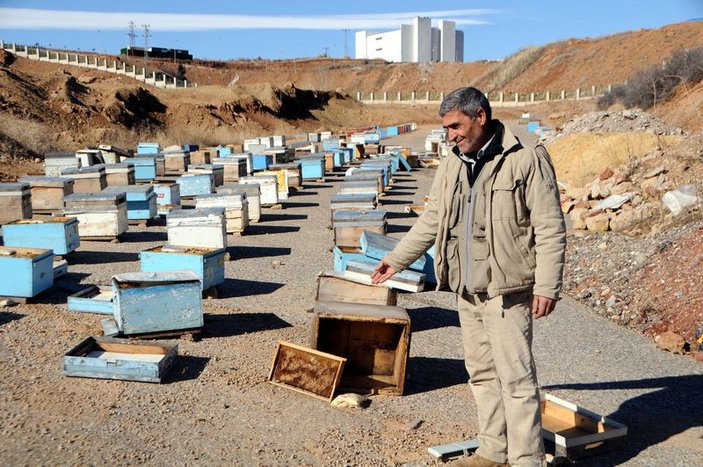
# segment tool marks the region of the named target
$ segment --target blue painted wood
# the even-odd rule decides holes
[[[217,155],[220,157],[228,155],[231,155],[233,152],[231,147],[218,146],[216,149],[217,151]]]
[[[140,253],[140,264],[141,270],[146,272],[155,271],[188,270],[193,271],[199,278],[202,284],[202,288],[206,289],[223,283],[225,278],[225,249],[192,248],[165,245],[145,250]]]
[[[344,153],[345,152],[337,150],[333,151],[333,162],[335,167],[340,167],[344,165],[345,164],[344,157]]]
[[[155,342],[145,343],[107,337],[89,337],[64,355],[63,371],[66,376],[135,381],[160,383],[172,367],[178,356],[178,345]]]
[[[32,298],[52,286],[54,277],[53,266],[53,254],[51,250],[43,249],[16,247],[0,246],[0,285],[0,296]]]
[[[128,185],[126,186],[114,186],[104,189],[102,193],[118,193],[123,192],[126,194],[127,208],[127,217],[131,220],[153,219],[157,214],[157,195],[151,185]]]
[[[398,136],[398,127],[396,126],[392,126],[387,128],[387,132],[388,136]]]
[[[123,162],[132,163],[134,164],[135,176],[135,181],[142,181],[153,180],[157,176],[156,169],[156,157],[142,157],[130,158],[124,159]]]
[[[180,197],[187,197],[205,194],[209,194],[215,192],[214,181],[211,174],[191,174],[193,175],[186,174],[177,178],[177,182],[180,187]]]
[[[44,249],[51,249],[55,255],[65,255],[76,250],[80,244],[78,233],[78,219],[62,217],[43,218],[19,220],[3,226],[3,240],[5,246],[26,247]]]
[[[540,122],[538,121],[531,121],[527,123],[527,131],[530,133],[535,133],[536,131],[539,127],[540,126]]]
[[[363,231],[359,239],[361,250],[367,257],[374,259],[380,260],[393,250],[400,241],[400,239],[395,238],[369,231]],[[412,263],[409,267],[410,270],[423,271],[426,261],[425,257],[423,256]]]
[[[252,154],[252,164],[253,170],[267,170],[269,166],[273,161],[272,155],[268,154]]]
[[[328,151],[335,150],[339,148],[340,146],[340,140],[337,138],[329,138],[331,139],[326,139],[322,141],[322,144],[323,150]]]
[[[122,334],[129,335],[197,328],[203,327],[202,292],[200,279],[193,271],[138,272],[115,275],[112,280],[115,308],[115,320]]]
[[[160,147],[159,143],[153,142],[139,142],[137,148],[137,154],[155,154],[160,152]]]
[[[333,248],[333,256],[334,260],[333,267],[334,272],[339,274],[343,274],[346,269],[347,261],[362,259],[366,257],[361,251],[360,249],[348,248],[341,248],[335,245]]]
[[[173,182],[164,182],[153,184],[153,189],[157,196],[156,201],[157,205],[163,205],[180,206],[181,202],[180,197],[180,184]]]
[[[113,316],[114,310],[113,293],[111,287],[105,287],[91,286],[68,297],[67,302],[68,311],[93,313]]]
[[[183,150],[188,152],[192,152],[200,150],[199,149],[199,145],[191,144],[186,144],[184,145],[183,146]]]
[[[318,179],[323,179],[325,174],[324,156],[315,154],[317,155],[303,156],[299,156],[298,159],[301,165],[301,175],[303,180]]]

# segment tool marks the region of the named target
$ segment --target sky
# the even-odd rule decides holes
[[[243,59],[284,59],[314,57],[326,54],[331,57],[354,56],[355,31],[381,32],[399,29],[401,24],[411,24],[414,16],[427,16],[436,19],[456,20],[456,28],[464,32],[464,61],[502,59],[526,47],[541,45],[571,38],[593,38],[632,30],[657,28],[668,24],[703,18],[703,0],[589,0],[577,3],[566,0],[420,1],[407,0],[303,1],[240,0],[188,1],[136,0],[104,1],[0,0],[0,40],[22,44],[39,44],[45,47],[118,54],[120,48],[130,45],[129,24],[132,20],[136,25],[135,46],[144,46],[144,25],[149,25],[148,46],[189,50],[196,58],[218,60]]]

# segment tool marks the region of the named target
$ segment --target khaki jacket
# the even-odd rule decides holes
[[[467,231],[465,209],[456,200],[457,186],[466,170],[465,163],[455,155],[449,155],[438,167],[425,211],[411,229],[385,260],[397,271],[402,271],[434,244],[436,253],[434,266],[437,279],[437,289],[450,289],[458,293],[487,293],[490,297],[532,289],[533,294],[558,299],[561,286],[566,243],[565,227],[554,170],[545,147],[525,148],[507,127],[496,121],[500,129],[495,133],[502,136],[502,152],[483,168],[472,188],[472,224]],[[465,243],[468,235],[468,259],[464,252],[457,252]],[[464,222],[462,228],[456,228],[456,222]],[[467,232],[457,236],[455,232]]]

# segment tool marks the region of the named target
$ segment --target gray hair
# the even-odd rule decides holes
[[[446,114],[452,111],[458,110],[464,113],[471,118],[477,118],[478,108],[483,108],[486,114],[487,120],[490,121],[492,117],[492,111],[487,97],[480,91],[473,87],[465,87],[457,89],[446,95],[441,103],[438,114],[442,117]]]

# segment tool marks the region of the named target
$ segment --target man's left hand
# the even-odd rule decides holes
[[[547,316],[554,310],[556,304],[556,300],[544,296],[534,295],[533,299],[532,308],[532,312],[535,319]]]

